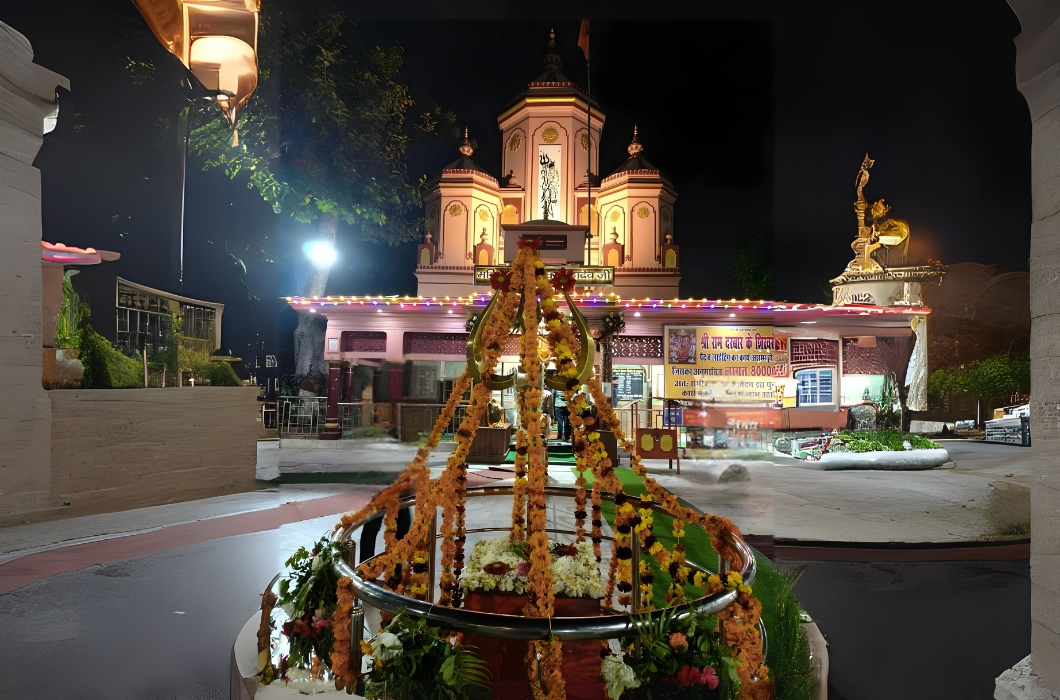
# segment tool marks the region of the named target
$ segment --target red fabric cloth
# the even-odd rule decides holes
[[[490,666],[492,677],[493,697],[508,700],[531,700],[532,696],[527,677],[526,666],[527,642],[480,635],[465,635],[464,644],[476,646],[476,654]],[[562,670],[569,700],[601,700],[605,698],[604,683],[600,675],[600,642],[595,640],[564,641]],[[492,594],[470,593],[465,598],[464,608],[471,610],[521,616],[525,600],[523,596],[508,594]],[[599,600],[562,598],[555,599],[556,617],[587,617],[600,615]]]
[[[579,34],[578,45],[582,50],[587,60],[589,59],[589,21],[587,18],[582,20]]]

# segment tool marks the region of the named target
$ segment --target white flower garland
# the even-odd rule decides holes
[[[507,537],[478,541],[474,546],[469,559],[458,581],[464,592],[498,592],[524,594],[529,578],[517,574],[517,567],[525,561],[512,548],[512,543]],[[574,598],[603,598],[604,587],[591,543],[581,542],[573,545],[577,550],[576,555],[559,557],[552,561],[551,568],[556,594]],[[500,575],[487,573],[482,568],[496,562],[502,562],[509,567],[508,573]]]

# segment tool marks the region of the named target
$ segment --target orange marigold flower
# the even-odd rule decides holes
[[[674,632],[669,635],[669,646],[675,650],[682,649],[688,650],[688,646],[687,636],[679,632]]]

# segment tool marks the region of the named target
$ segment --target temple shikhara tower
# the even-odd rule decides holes
[[[460,297],[475,293],[473,267],[495,265],[504,261],[504,230],[506,226],[544,222],[582,227],[591,234],[584,259],[586,265],[615,267],[614,292],[624,297],[677,298],[680,278],[678,246],[673,244],[673,208],[677,195],[669,178],[643,156],[644,149],[634,129],[626,160],[614,173],[599,179],[599,143],[605,117],[584,91],[563,75],[561,58],[552,51],[544,59],[545,70],[502,110],[497,120],[503,145],[501,173],[493,175],[477,164],[466,132],[456,160],[444,167],[432,181],[425,202],[424,242],[419,246],[416,272],[419,295]]]

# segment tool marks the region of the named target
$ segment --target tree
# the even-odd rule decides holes
[[[763,231],[758,231],[745,240],[738,253],[732,269],[732,276],[741,284],[744,295],[752,299],[770,299],[775,295],[774,274],[774,248],[772,235]]]
[[[401,45],[381,47],[362,44],[354,23],[335,10],[309,19],[273,17],[263,3],[259,51],[260,83],[237,122],[239,145],[234,145],[226,120],[214,111],[192,131],[191,152],[204,159],[204,169],[221,168],[231,178],[246,174],[249,188],[255,189],[277,214],[286,214],[305,225],[305,236],[334,242],[340,220],[357,227],[365,240],[393,245],[418,239],[421,229],[421,196],[427,177],[410,177],[408,151],[423,141],[429,149],[442,135],[456,138],[455,117],[430,102],[412,126],[407,119],[415,103],[407,86],[397,80],[404,59]],[[327,373],[323,357],[323,329],[310,316],[302,315],[295,333],[296,376]],[[325,296],[328,269],[312,268],[300,292],[304,296]]]
[[[1002,353],[986,359],[946,370],[936,370],[928,378],[928,393],[940,399],[955,396],[974,396],[981,400],[984,406],[988,408],[1009,403],[1015,398],[1030,394],[1030,356],[1024,353]]]

